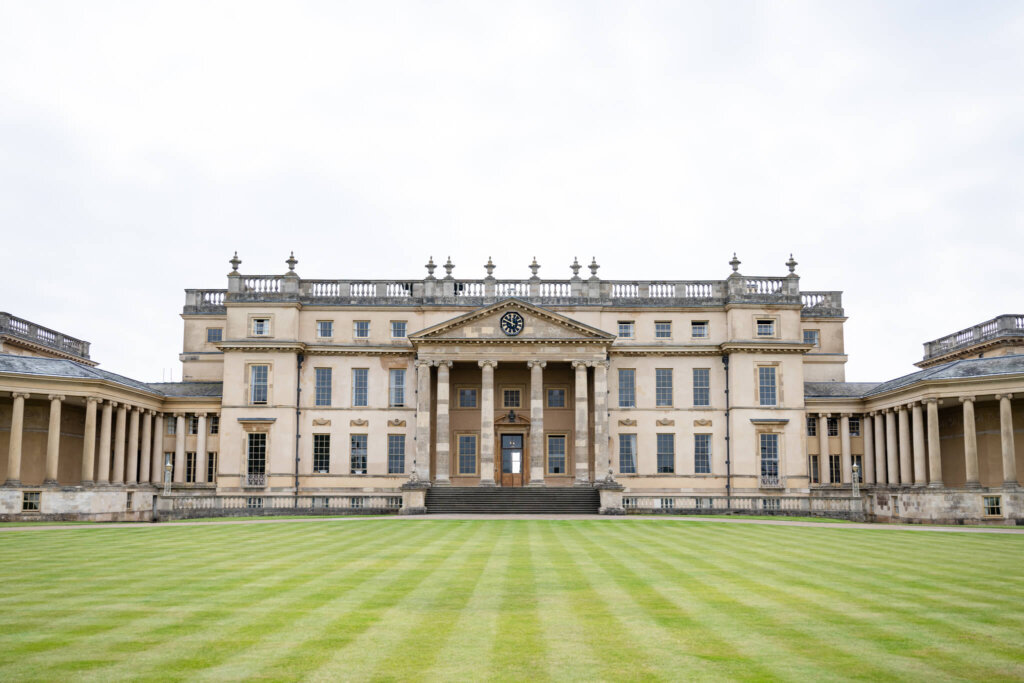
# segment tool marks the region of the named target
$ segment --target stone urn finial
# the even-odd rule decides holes
[[[493,271],[496,267],[493,263],[491,258],[489,255],[487,263],[484,266],[487,273],[487,277],[493,277]]]
[[[452,279],[452,271],[455,266],[452,262],[449,255],[446,262],[443,266],[446,272],[446,279]]]
[[[229,261],[232,267],[232,274],[238,274],[238,268],[242,262],[238,255],[236,250],[233,256]]]
[[[596,261],[596,257],[592,257],[592,260],[588,267],[591,271],[592,277],[597,278],[597,272],[600,267]]]
[[[426,265],[425,263],[425,267],[428,271],[428,279],[434,279],[434,271],[437,267],[433,260],[431,255]]]
[[[574,262],[569,266],[573,273],[573,278],[578,280],[579,271],[582,267],[579,263],[577,257],[574,257]]]
[[[289,274],[294,274],[295,270],[295,267],[299,261],[295,258],[293,250],[289,257],[286,261],[289,269]]]
[[[734,252],[733,256],[729,263],[731,265],[733,273],[738,273],[738,269],[741,262],[737,257],[736,253]]]
[[[790,273],[795,275],[795,269],[798,264],[799,263],[794,260],[792,252],[788,260],[785,265],[788,267]]]
[[[529,267],[532,273],[532,277],[536,278],[538,271],[541,266],[537,262],[535,255]]]

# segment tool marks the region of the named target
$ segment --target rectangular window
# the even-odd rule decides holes
[[[562,408],[566,407],[566,390],[561,388],[547,389],[547,408]]]
[[[369,338],[370,326],[370,321],[354,321],[354,337],[357,339],[365,339]]]
[[[461,408],[477,408],[477,389],[473,388],[459,388],[459,401],[458,406]]]
[[[776,380],[776,368],[773,366],[758,366],[759,392],[759,403],[763,406],[773,406],[777,403]]]
[[[247,473],[250,477],[251,483],[253,475],[264,476],[266,471],[266,456],[267,434],[263,433],[249,433],[247,440]]]
[[[222,328],[207,328],[207,343],[217,343],[222,341],[223,336],[223,332]]]
[[[691,321],[691,337],[697,339],[703,339],[709,336],[709,321]]]
[[[252,336],[265,336],[270,334],[270,318],[252,318]]]
[[[711,434],[694,434],[694,461],[695,465],[694,470],[696,474],[711,474]]]
[[[176,420],[172,415],[165,421],[166,427],[166,435],[176,435]]]
[[[803,330],[803,344],[810,344],[816,347],[819,346],[819,330]]]
[[[619,471],[623,474],[636,474],[637,437],[637,434],[619,434]]]
[[[217,452],[208,452],[207,465],[207,475],[206,482],[213,483],[217,480],[216,474],[217,468]]]
[[[219,435],[219,415],[212,415],[209,419],[209,435]]]
[[[562,435],[548,435],[547,440],[547,474],[566,474],[566,436]]]
[[[851,437],[857,437],[861,436],[861,421],[859,417],[849,417],[849,431]]]
[[[521,391],[518,389],[509,389],[507,388],[502,390],[503,400],[503,408],[521,408]]]
[[[329,473],[330,469],[330,446],[331,438],[329,434],[313,434],[313,473],[322,474]]]
[[[675,443],[674,434],[656,434],[657,448],[657,473],[674,473],[674,467]]]
[[[132,510],[133,506],[133,492],[129,490],[126,494],[126,510]]]
[[[332,401],[332,368],[315,368],[315,406],[330,406]]]
[[[693,406],[710,406],[710,368],[693,368]]]
[[[188,419],[188,426],[187,435],[198,435],[198,429],[199,419],[197,415],[190,415]]]
[[[833,483],[841,483],[842,479],[841,472],[841,455],[830,455],[829,460],[830,481]]]
[[[364,434],[353,434],[350,438],[350,474],[366,474],[367,470],[367,449],[368,435]]]
[[[252,365],[250,368],[250,403],[256,405],[264,405],[268,403],[268,385],[269,365]]]
[[[806,419],[806,424],[807,436],[817,436],[817,418],[809,415]]]
[[[826,422],[827,426],[827,435],[831,437],[832,436],[839,436],[839,418],[828,417]]]
[[[356,368],[352,370],[352,405],[355,407],[366,407],[368,404],[368,368]]]
[[[325,321],[317,321],[317,337],[322,338],[329,338],[333,337],[333,321]]]
[[[1002,516],[1001,507],[1001,496],[984,496],[983,499],[984,515],[992,517],[995,516]]]
[[[389,405],[392,407],[403,407],[405,404],[405,380],[406,370],[399,368],[392,368],[389,372]]]
[[[660,498],[660,508],[663,510],[670,510],[674,509],[674,498]]]
[[[820,482],[819,473],[818,460],[818,456],[809,455],[810,481],[812,484],[816,484]]]
[[[761,462],[760,467],[762,485],[778,485],[779,469],[779,438],[778,434],[767,434],[763,433],[759,435],[760,439],[760,458]]]
[[[186,452],[186,475],[185,479],[186,483],[196,483],[196,452]]]
[[[247,497],[246,504],[248,509],[262,509],[264,506],[264,499],[261,497]]]
[[[477,439],[475,435],[460,435],[458,438],[458,473],[461,475],[474,475],[477,471]]]
[[[618,403],[620,408],[630,408],[635,407],[635,369],[618,369]]]
[[[655,322],[655,338],[667,339],[672,337],[672,324],[668,321],[663,321],[659,322]]]
[[[406,321],[391,321],[391,337],[395,339],[405,338],[407,334],[407,325]]]
[[[22,511],[40,511],[40,504],[41,492],[37,491],[24,491],[23,494],[22,507]]]
[[[618,335],[620,338],[629,339],[634,338],[635,334],[635,323],[632,321],[618,321]]]
[[[774,319],[758,319],[756,322],[756,326],[757,336],[762,337],[770,337],[775,335],[775,323]]]
[[[404,474],[406,457],[405,448],[405,434],[388,434],[388,474]]]
[[[673,404],[673,369],[659,368],[656,371],[656,407],[671,407]]]

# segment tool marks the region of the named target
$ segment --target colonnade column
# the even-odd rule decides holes
[[[963,397],[959,399],[963,405],[963,422],[964,440],[966,483],[966,488],[980,488],[980,484],[974,404],[974,397]]]
[[[100,399],[87,396],[86,401],[81,470],[81,482],[83,486],[91,486],[94,482],[94,474],[96,439],[96,406]]]
[[[186,460],[185,449],[185,431],[186,427],[185,414],[180,412],[174,414],[176,420],[175,439],[175,453],[173,483],[184,483],[185,479]]]
[[[430,416],[431,405],[430,398],[430,368],[433,363],[428,360],[416,360],[414,364],[417,372],[417,398],[415,462],[412,474],[414,478],[425,481],[429,480],[430,437],[431,433]]]
[[[116,402],[106,400],[103,405],[101,420],[101,424],[99,446],[99,453],[97,463],[96,484],[107,484],[110,480],[111,431],[112,417],[112,409],[116,406]]]
[[[62,395],[49,395],[50,406],[45,467],[44,485],[57,485],[59,466],[59,454],[61,430],[61,415],[62,401],[66,398]]]
[[[861,417],[862,428],[861,427],[864,446],[863,469],[862,477],[865,484],[875,484],[875,458],[873,420],[871,416],[864,414]]]
[[[495,486],[494,473],[494,441],[495,437],[494,424],[494,370],[498,361],[488,360],[482,360],[477,363],[482,369],[480,405],[481,409],[481,434],[479,447],[480,455],[480,486]]]
[[[114,465],[111,483],[123,483],[124,479],[125,451],[126,423],[126,415],[127,405],[123,403],[118,406],[114,439]]]
[[[1000,421],[1001,443],[1004,487],[1018,487],[1015,453],[1011,399],[1013,394],[996,395],[1000,405]]]
[[[941,450],[937,398],[925,399],[927,406],[928,459],[929,473],[929,487],[938,488],[943,487],[941,464]]]
[[[526,363],[531,372],[530,391],[530,415],[531,419],[530,432],[530,486],[545,486],[544,475],[545,475],[544,412],[543,370],[546,365],[546,361],[532,360]]]
[[[6,486],[21,486],[20,477],[24,418],[24,402],[30,395],[26,393],[13,393],[12,417],[9,444]]]
[[[830,483],[829,445],[828,428],[828,413],[819,413],[818,418],[819,458],[819,484],[826,485]]]
[[[198,430],[195,463],[195,475],[194,479],[195,483],[206,483],[207,479],[207,421],[205,412],[197,413],[198,419],[197,432]]]
[[[886,452],[889,486],[899,486],[899,454],[897,438],[897,429],[896,424],[897,416],[894,409],[887,409],[885,412],[886,434]]]
[[[845,481],[852,484],[853,480],[852,471],[852,450],[849,423],[850,413],[843,413],[840,417],[841,458],[842,471],[841,472],[841,479],[845,478]]]
[[[161,483],[163,479],[163,458],[164,415],[160,412],[155,415],[155,422],[153,432],[153,443],[151,456],[152,460],[150,475],[150,480],[152,484],[157,485]]]
[[[888,483],[886,460],[885,429],[885,421],[883,412],[875,412],[872,417],[874,428],[875,467],[876,484],[885,485]]]
[[[917,487],[925,486],[927,477],[926,466],[925,437],[922,407],[920,401],[916,401],[912,404],[913,440],[913,466],[914,480],[913,485]]]
[[[595,370],[594,382],[595,388],[594,404],[595,474],[595,481],[600,470],[607,467],[606,481],[614,480],[614,474],[609,453],[609,434],[607,401],[608,397],[607,379],[610,362],[606,360],[593,362]]]
[[[138,477],[139,437],[139,424],[141,408],[136,406],[131,409],[131,415],[129,421],[127,456],[125,483],[130,484],[136,484]]]
[[[143,412],[142,432],[141,439],[141,450],[139,466],[140,468],[138,480],[141,483],[146,483],[150,481],[151,462],[153,441],[152,436],[153,411],[148,409]]]
[[[575,370],[575,440],[574,449],[575,471],[575,485],[590,485],[588,464],[589,456],[588,450],[589,440],[589,419],[587,381],[587,369],[588,363],[584,361],[572,361],[572,366]]]
[[[899,442],[900,484],[904,486],[913,484],[912,456],[911,458],[910,415],[905,405],[897,406],[898,418]]]
[[[450,369],[453,365],[452,361],[437,361],[437,404],[436,449],[437,460],[435,471],[435,485],[445,486],[450,485],[451,454],[450,433]]]

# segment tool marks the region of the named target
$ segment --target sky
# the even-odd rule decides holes
[[[146,381],[180,377],[184,288],[225,288],[229,257],[237,249],[244,273],[283,273],[290,250],[307,278],[422,278],[426,259],[453,259],[456,277],[479,278],[490,255],[500,278],[526,278],[535,255],[543,278],[568,279],[571,260],[597,258],[606,279],[725,279],[735,251],[745,275],[784,275],[792,251],[804,290],[844,290],[849,381],[881,381],[914,371],[924,342],[1003,313],[1024,313],[1024,3],[1018,2],[481,2],[67,2],[0,0],[0,309],[91,342],[99,367]]]

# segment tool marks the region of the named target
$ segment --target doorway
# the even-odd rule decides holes
[[[501,434],[501,464],[500,485],[504,487],[516,487],[524,485],[524,455],[523,450],[524,434]]]

